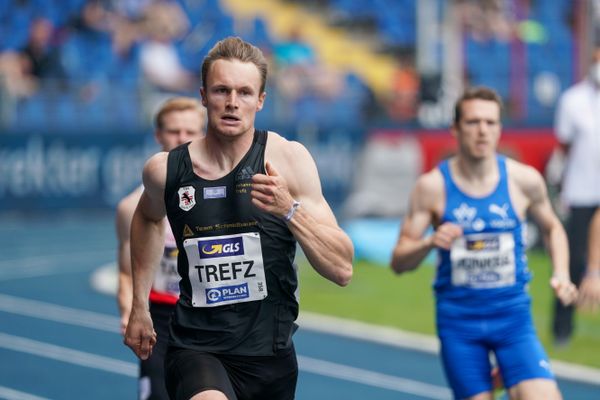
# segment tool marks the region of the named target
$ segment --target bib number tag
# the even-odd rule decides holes
[[[184,246],[189,264],[189,277],[192,289],[192,306],[197,307],[209,307],[253,301],[262,300],[268,295],[267,290],[261,246],[260,235],[254,231],[249,233],[199,238],[185,239]]]
[[[161,260],[159,268],[156,273],[153,285],[153,289],[157,292],[168,293],[175,296],[179,296],[179,282],[180,278],[177,269],[177,254],[178,252],[176,247],[165,247],[163,256]]]
[[[452,285],[479,289],[506,287],[515,284],[516,278],[515,255],[514,251],[515,245],[513,236],[509,233],[502,233],[498,234],[481,234],[464,236],[455,240],[450,251]]]

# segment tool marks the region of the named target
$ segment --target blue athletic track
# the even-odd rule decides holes
[[[118,329],[116,298],[94,289],[90,279],[100,267],[114,262],[116,254],[113,215],[108,213],[29,216],[2,215],[0,221],[0,338],[0,399],[21,400],[52,399],[81,399],[96,400],[136,398],[137,361],[132,352],[123,345]],[[294,336],[300,367],[297,400],[332,399],[450,399],[451,395],[446,385],[438,358],[435,354],[302,328]],[[560,379],[559,383],[565,399],[600,400],[600,386]]]

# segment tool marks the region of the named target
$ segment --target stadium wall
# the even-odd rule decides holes
[[[145,160],[159,149],[151,135],[95,134],[76,135],[74,134],[0,134],[0,212],[11,211],[34,211],[106,209],[114,208],[120,199],[140,184],[142,170]],[[334,209],[344,200],[350,187],[353,175],[356,155],[360,151],[362,138],[344,131],[324,135],[316,131],[313,136],[295,137],[307,146],[315,158],[322,179],[323,191]]]

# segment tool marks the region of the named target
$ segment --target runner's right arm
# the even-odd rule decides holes
[[[393,271],[399,274],[417,268],[423,260],[434,247],[449,249],[456,238],[462,235],[462,229],[457,225],[450,223],[445,223],[439,226],[431,236],[424,237],[425,232],[434,220],[434,211],[442,195],[443,182],[439,171],[435,170],[419,177],[410,197],[409,209],[402,222],[402,228],[397,242],[392,254],[391,267]]]
[[[156,335],[154,331],[149,311],[148,299],[154,276],[156,267],[159,263],[164,246],[164,218],[166,214],[164,199],[164,192],[166,181],[166,169],[168,153],[162,152],[150,158],[145,165],[143,174],[144,190],[133,217],[131,229],[131,254],[133,286],[133,300],[131,313],[125,337],[125,342],[139,358],[146,359],[151,355],[152,347],[156,341]]]
[[[116,221],[115,221],[118,245],[118,253],[117,257],[118,271],[118,279],[117,302],[121,319],[120,324],[121,334],[124,335],[131,310],[132,296],[131,262],[130,243],[130,236],[131,222],[135,208],[139,199],[139,191],[137,188],[136,191],[127,196],[120,201],[117,207],[116,214]]]

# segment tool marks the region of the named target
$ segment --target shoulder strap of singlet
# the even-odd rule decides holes
[[[254,138],[252,146],[244,160],[240,164],[237,168],[245,168],[249,167],[255,172],[264,173],[264,157],[268,135],[268,132],[263,130],[255,130]]]
[[[508,185],[508,181],[507,177],[508,175],[506,163],[506,156],[498,154],[496,157],[497,159],[499,174],[499,183],[497,188],[497,192],[501,191],[503,195],[509,196]]]
[[[454,182],[453,180],[450,172],[449,159],[445,159],[438,164],[438,167],[443,177],[447,200],[449,194],[452,193],[452,189],[454,188]]]
[[[265,145],[267,141],[268,131],[264,130],[256,130],[255,138],[254,140],[259,144],[264,146]]]
[[[175,190],[177,190],[177,185],[185,170],[192,170],[191,160],[189,156],[188,147],[191,142],[188,142],[177,147],[168,153],[167,168],[167,173],[164,196],[166,201]]]

